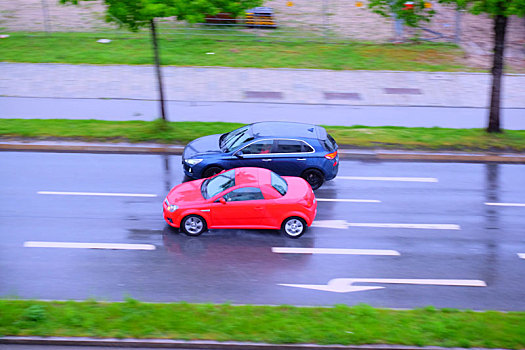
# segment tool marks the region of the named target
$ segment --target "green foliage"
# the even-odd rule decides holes
[[[349,345],[370,344],[395,344],[413,346],[475,347],[521,349],[525,346],[525,312],[506,313],[493,311],[477,312],[432,309],[400,310],[377,309],[363,303],[356,306],[337,305],[333,307],[260,306],[248,305],[169,303],[164,304],[144,303],[127,297],[123,303],[108,303],[92,301],[80,302],[52,302],[17,300],[0,300],[0,335],[82,336],[112,338],[157,338],[168,339],[260,342],[278,344],[296,344],[300,343]],[[45,310],[45,318],[40,314]]]
[[[370,44],[354,42],[346,42],[339,44],[330,44],[315,42],[275,42],[271,43],[256,41],[256,36],[242,37],[246,40],[213,40],[203,36],[185,37],[163,35],[158,41],[162,49],[162,61],[164,65],[189,66],[214,66],[276,68],[299,68],[353,70],[459,71],[473,70],[462,63],[463,52],[455,45],[440,43],[424,43],[419,45],[403,44]],[[14,33],[7,39],[3,39],[0,54],[0,61],[15,62],[36,62],[85,64],[151,64],[151,45],[149,36],[145,33],[126,33],[107,37],[113,40],[110,45],[102,45],[96,42],[98,36],[87,33],[57,33],[45,36],[28,35],[21,33]],[[205,55],[213,51],[216,55]]]
[[[30,305],[24,312],[22,318],[25,320],[33,322],[37,322],[45,320],[46,316],[46,311],[44,306],[42,305]]]
[[[500,15],[508,17],[512,15],[516,15],[521,17],[525,16],[525,0],[455,0],[439,0],[440,3],[455,4],[461,9],[465,9],[472,13],[477,15],[483,13],[493,16]]]
[[[184,144],[198,137],[228,132],[243,125],[239,123],[209,122],[166,122],[159,119],[151,122],[145,121],[115,121],[51,119],[47,120],[33,119],[2,119],[0,126],[0,137],[5,139],[14,138],[78,140],[84,141],[115,142],[123,141],[134,142],[154,142],[166,144]],[[354,126],[350,127],[338,126],[325,126],[327,130],[337,141],[343,147],[402,149],[451,150],[474,151],[478,150],[489,151],[525,151],[525,130],[508,130],[500,134],[486,134],[482,129],[459,129],[437,128],[376,127]],[[360,306],[355,311],[367,316],[371,311],[367,306]]]
[[[230,13],[235,17],[245,10],[262,4],[262,0],[103,0],[107,7],[106,18],[107,22],[114,22],[133,31],[137,31],[138,29],[149,25],[150,20],[157,18],[175,17],[178,20],[185,20],[191,23],[202,22],[207,14],[214,15],[220,12]],[[92,0],[60,0],[62,4],[69,3],[77,4],[81,1],[94,1]]]
[[[401,19],[407,25],[411,27],[419,27],[420,22],[429,22],[431,18],[436,12],[430,7],[425,6],[428,2],[428,0],[410,0],[411,3],[409,7],[406,4],[408,0],[371,0],[368,4],[368,6],[372,11],[385,17],[391,17],[392,14],[395,14],[397,18]]]

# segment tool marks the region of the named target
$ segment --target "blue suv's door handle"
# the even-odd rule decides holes
[[[300,161],[304,161],[307,159],[305,158],[299,158],[296,160]]]
[[[262,159],[263,162],[267,162],[272,161],[272,159]]]

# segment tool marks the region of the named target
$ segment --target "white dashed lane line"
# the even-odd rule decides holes
[[[485,205],[492,206],[498,206],[515,207],[525,207],[525,203],[504,203],[490,202],[486,202]]]
[[[315,199],[319,202],[344,202],[363,203],[378,203],[382,202],[380,200],[364,199],[340,199],[322,198],[317,198]]]
[[[518,253],[518,257],[522,259],[525,259],[525,253]]]
[[[434,183],[438,182],[438,178],[422,177],[374,177],[354,176],[337,176],[336,179],[351,180],[375,181],[388,181],[411,182],[421,182]]]
[[[316,220],[312,223],[312,227],[335,228],[342,229],[346,229],[350,227],[363,227],[386,228],[399,228],[422,229],[429,229],[452,230],[460,230],[460,226],[455,224],[427,224],[405,223],[356,223],[348,222],[344,220]]]
[[[109,243],[87,243],[65,242],[52,242],[32,241],[28,241],[24,243],[24,247],[35,248],[65,248],[88,249],[96,249],[119,250],[154,250],[157,248],[153,245],[149,244],[131,244]]]
[[[147,194],[125,193],[111,193],[89,192],[69,192],[47,191],[39,191],[36,193],[43,195],[62,195],[85,196],[103,196],[126,197],[157,197],[157,195],[153,194]]]
[[[353,249],[331,248],[305,248],[283,247],[272,247],[272,252],[276,253],[285,254],[321,254],[344,255],[368,255],[391,256],[398,256],[401,254],[397,251],[393,250],[366,249]]]

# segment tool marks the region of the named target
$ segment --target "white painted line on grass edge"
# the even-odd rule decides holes
[[[492,206],[501,206],[518,207],[525,207],[525,203],[502,203],[490,202],[486,202],[485,205]]]
[[[369,255],[392,256],[398,256],[401,254],[397,251],[393,250],[366,249],[353,249],[331,248],[304,248],[282,247],[272,247],[272,252],[276,253],[291,254],[322,254],[345,255]]]
[[[337,179],[354,180],[377,181],[390,181],[413,182],[429,182],[434,183],[438,182],[438,178],[422,177],[374,177],[354,176],[337,176]]]
[[[157,195],[153,194],[144,194],[122,193],[108,193],[86,192],[67,192],[47,191],[39,191],[36,193],[44,195],[67,195],[90,196],[106,196],[129,197],[157,197]]]
[[[107,243],[85,243],[63,242],[50,242],[32,241],[28,241],[24,243],[24,247],[37,248],[66,248],[89,249],[98,249],[121,250],[154,250],[157,248],[153,245],[149,244],[129,244]]]
[[[319,202],[346,202],[365,203],[378,203],[382,202],[380,200],[362,199],[340,199],[322,198],[317,198],[315,199]]]

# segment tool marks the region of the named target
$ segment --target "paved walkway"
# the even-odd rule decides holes
[[[339,71],[307,69],[272,69],[201,67],[163,67],[164,84],[167,99],[172,101],[207,102],[255,102],[365,106],[421,106],[486,108],[489,104],[491,79],[488,73],[449,73],[377,71]],[[131,66],[119,65],[107,66],[85,65],[9,63],[0,63],[0,96],[69,98],[124,99],[153,100],[157,98],[157,88],[153,66]],[[503,82],[503,108],[525,108],[525,75],[505,75]]]

